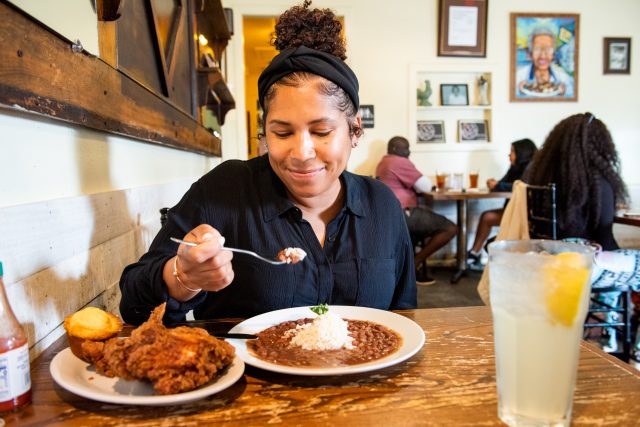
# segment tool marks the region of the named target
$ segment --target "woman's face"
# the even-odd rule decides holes
[[[350,136],[346,115],[337,109],[331,97],[319,93],[312,80],[299,87],[279,86],[269,105],[265,126],[265,135],[270,164],[294,198],[311,198],[325,195],[330,197],[338,194],[340,187],[339,176],[345,170],[355,138]]]
[[[509,158],[511,165],[515,165],[516,163],[516,153],[515,149],[513,145],[511,145],[510,154],[509,153]]]

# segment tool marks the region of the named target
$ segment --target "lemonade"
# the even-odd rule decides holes
[[[593,248],[570,243],[531,240],[533,241],[497,242],[489,246],[490,258],[489,270],[490,278],[490,291],[494,328],[499,417],[509,425],[569,425],[582,329],[587,309],[590,290],[589,282],[593,253]]]

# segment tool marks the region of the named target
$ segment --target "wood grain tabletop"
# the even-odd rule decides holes
[[[463,307],[459,308],[410,310],[397,312],[421,324],[426,334],[426,343],[418,353],[403,363],[373,372],[343,376],[315,377],[301,377],[273,373],[248,366],[240,380],[222,392],[191,403],[172,406],[151,407],[108,404],[89,400],[73,394],[55,384],[49,371],[50,360],[67,346],[66,337],[61,338],[32,363],[33,403],[21,411],[3,416],[7,425],[121,426],[282,425],[292,426],[463,425],[503,425],[497,417],[497,407],[491,314],[489,307]],[[573,425],[637,425],[640,419],[640,375],[635,369],[608,355],[589,343],[582,342],[578,376],[573,412]],[[226,330],[237,321],[215,322],[205,322],[214,329]]]

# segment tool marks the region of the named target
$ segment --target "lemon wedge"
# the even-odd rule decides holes
[[[584,262],[580,254],[573,252],[564,252],[555,255],[555,262],[551,262],[545,265],[544,270],[544,292],[546,305],[552,319],[557,322],[565,326],[572,326],[577,315],[582,293],[589,280],[590,269],[584,266]]]

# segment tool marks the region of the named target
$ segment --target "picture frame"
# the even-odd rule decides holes
[[[479,57],[486,57],[487,20],[488,0],[439,0],[438,27],[438,56]]]
[[[579,53],[579,30],[580,14],[540,13],[510,13],[510,102],[574,102],[578,101]]]
[[[417,143],[419,144],[446,143],[444,121],[438,120],[419,120],[417,123]]]
[[[361,118],[362,128],[374,128],[374,120],[375,116],[374,109],[374,105],[360,105],[359,111]]]
[[[604,44],[603,49],[603,74],[630,74],[631,54],[631,38],[613,37],[605,37],[603,40]]]
[[[458,142],[490,142],[489,133],[488,120],[478,120],[462,119],[458,121]]]
[[[456,84],[440,84],[440,90],[441,106],[468,106],[469,102],[468,85],[464,84],[454,83]]]

